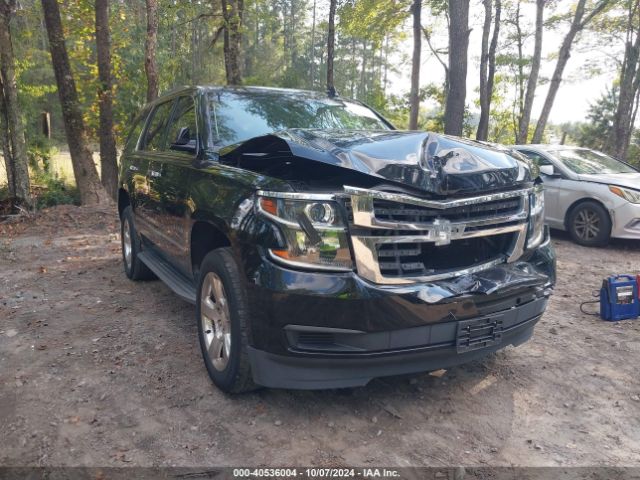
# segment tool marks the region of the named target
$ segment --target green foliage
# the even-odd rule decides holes
[[[36,208],[40,209],[57,205],[67,204],[80,205],[80,197],[78,189],[74,186],[71,186],[55,174],[44,172],[36,174],[32,181],[32,190],[34,195]]]
[[[9,199],[9,189],[7,185],[0,185],[0,205],[4,202]]]
[[[334,81],[340,95],[357,99],[376,109],[400,128],[407,128],[409,109],[408,97],[389,82],[394,74],[408,74],[409,59],[405,55],[407,41],[411,42],[410,0],[339,0],[337,14]],[[324,90],[326,74],[327,2],[323,0],[245,0],[242,30],[242,67],[245,84]],[[159,0],[159,21],[157,58],[161,92],[185,84],[221,84],[225,83],[222,25],[219,0]],[[17,79],[32,165],[44,170],[52,154],[49,147],[65,140],[60,108],[39,0],[21,0],[12,28],[17,64]],[[528,77],[533,49],[534,18],[529,15],[533,0],[503,0],[502,22],[489,136],[490,141],[513,144],[521,91]],[[144,68],[144,48],[146,33],[146,13],[144,0],[110,1],[110,19],[115,131],[120,145],[146,98],[146,78]],[[70,59],[85,121],[93,141],[97,143],[98,111],[94,0],[59,0]],[[445,95],[444,87],[436,82],[424,85],[433,74],[423,68],[419,128],[438,132],[443,130]],[[612,7],[589,27],[595,35],[583,35],[585,44],[596,46],[618,42],[626,24],[625,8],[629,0],[612,0]],[[448,0],[423,0],[423,27],[433,33],[434,46],[446,63]],[[548,0],[546,10],[545,30],[556,29],[561,36],[576,3]],[[593,118],[573,135],[585,144],[606,138],[600,119]],[[50,112],[53,136],[51,144],[41,140],[41,112]],[[478,46],[469,45],[469,76],[477,75],[474,66],[480,52]],[[481,1],[472,2],[471,28],[476,28],[482,11]],[[467,112],[464,132],[471,137],[474,133],[472,112]],[[609,66],[596,64],[595,60],[588,73],[606,70]],[[423,66],[428,62],[429,50],[423,42]],[[468,94],[467,103],[473,105],[474,98]],[[632,146],[631,152],[637,152],[640,147]]]
[[[444,87],[439,84],[430,83],[425,87],[421,89],[419,97],[421,101],[428,100],[432,101],[433,107],[426,112],[419,120],[419,124],[427,131],[442,132],[444,131],[444,115],[446,99],[446,93]]]
[[[607,151],[607,142],[612,132],[615,114],[618,101],[618,88],[614,86],[608,89],[591,105],[587,116],[588,122],[581,125],[575,135],[576,140],[580,145],[602,151]]]
[[[348,36],[368,40],[376,48],[380,48],[389,32],[394,32],[408,15],[410,6],[412,2],[408,0],[359,0],[344,3],[339,12],[341,30]]]
[[[386,105],[381,109],[379,110],[381,114],[391,122],[397,129],[407,129],[408,127],[409,108],[408,95],[400,96],[394,95],[390,95],[387,99]]]
[[[306,0],[245,0],[243,27],[243,72],[245,84],[324,90],[326,74],[326,5],[320,0],[316,2],[315,25],[313,25],[313,2]],[[408,18],[411,0],[351,0],[339,3],[335,60],[335,85],[341,95],[358,99],[381,111],[392,110],[399,114],[395,106],[388,107],[387,77],[395,68],[393,54],[401,40],[406,37],[401,28],[404,20]],[[225,84],[222,25],[218,2],[159,0],[159,21],[157,59],[161,92],[186,84]],[[121,145],[130,123],[146,100],[146,78],[144,68],[144,48],[146,32],[146,12],[144,2],[138,0],[129,2],[110,2],[110,20],[115,130]],[[46,34],[42,27],[39,0],[25,0],[18,15],[15,33],[19,60],[19,85],[25,110],[28,139],[40,133],[40,111],[51,112],[55,141],[64,141],[61,113],[47,47]],[[73,2],[61,2],[67,47],[86,125],[92,138],[96,141],[98,124],[97,71],[94,26],[94,1],[78,0]],[[43,163],[39,153],[34,151],[34,160]]]
[[[29,167],[33,170],[39,172],[50,172],[51,160],[58,150],[54,145],[52,141],[42,136],[34,136],[29,139],[27,154],[28,155]]]
[[[628,158],[627,161],[631,164],[635,166],[636,168],[640,169],[640,129],[636,129],[634,133],[633,138],[631,142],[628,154]]]
[[[610,144],[608,143],[613,129],[615,115],[618,102],[618,87],[615,85],[608,89],[590,106],[587,117],[588,122],[576,122],[563,124],[558,133],[567,137],[567,143],[573,143],[596,150],[611,154],[613,153]],[[630,146],[627,161],[636,167],[640,167],[640,130],[636,128]]]

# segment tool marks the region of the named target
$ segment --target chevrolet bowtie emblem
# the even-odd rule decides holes
[[[452,231],[452,226],[450,221],[445,219],[436,219],[433,223],[433,236],[435,241],[435,245],[440,246],[447,245],[451,243]]]

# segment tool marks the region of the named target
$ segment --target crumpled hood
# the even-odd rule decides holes
[[[443,195],[469,192],[488,191],[531,181],[530,166],[524,159],[518,159],[511,151],[459,138],[426,132],[386,130],[382,131],[359,131],[291,129],[273,133],[267,137],[276,137],[285,142],[293,155],[353,170],[435,194]]]
[[[631,188],[636,190],[640,190],[640,173],[622,173],[618,174],[582,174],[578,175],[578,178],[583,181],[592,182]]]

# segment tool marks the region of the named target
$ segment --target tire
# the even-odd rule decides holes
[[[141,249],[141,242],[135,228],[131,206],[127,206],[124,210],[121,216],[121,245],[124,269],[126,276],[130,279],[135,281],[155,279],[155,274],[137,257]]]
[[[196,316],[200,346],[204,362],[211,379],[216,386],[227,393],[243,393],[258,388],[253,381],[248,354],[248,332],[249,312],[246,291],[243,284],[240,270],[229,248],[219,248],[207,254],[200,265],[197,295]]]
[[[611,220],[607,211],[602,205],[594,201],[586,201],[573,208],[569,215],[567,224],[568,230],[573,240],[580,245],[591,247],[602,247],[607,245],[609,241],[611,230]]]

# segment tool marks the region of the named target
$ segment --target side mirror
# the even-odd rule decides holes
[[[187,127],[182,127],[179,132],[176,139],[173,144],[174,145],[180,145],[180,146],[189,144],[190,136],[189,128]]]
[[[172,150],[184,152],[189,153],[196,153],[197,149],[197,141],[191,139],[190,131],[188,127],[181,127],[176,138],[169,148]]]
[[[559,174],[557,174],[553,165],[543,165],[539,167],[540,173],[541,173],[548,176],[559,176]]]

